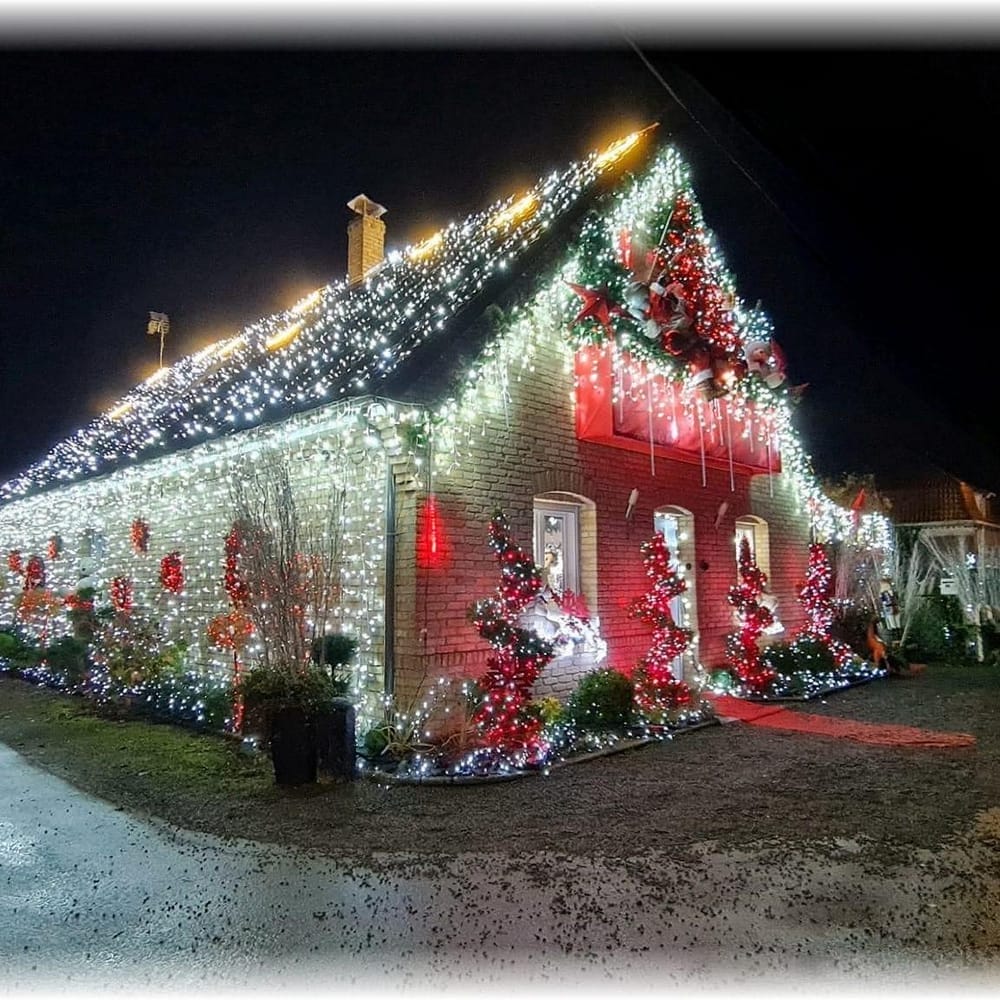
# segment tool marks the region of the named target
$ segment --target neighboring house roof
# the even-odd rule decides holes
[[[1000,515],[996,510],[995,498],[993,494],[975,487],[940,468],[928,466],[915,471],[910,478],[899,478],[885,485],[880,483],[878,490],[892,502],[891,517],[897,525],[914,524],[935,524],[943,522],[974,521],[1000,525]]]
[[[653,143],[633,141],[639,133],[539,181],[530,189],[450,226],[425,243],[393,254],[373,273],[353,288],[344,281],[323,287],[292,307],[248,326],[239,334],[184,358],[140,383],[111,409],[56,446],[43,459],[0,487],[0,503],[67,483],[107,473],[121,467],[346,398],[395,392],[412,396],[415,383],[433,383],[462,351],[462,334],[483,317],[485,309],[534,270],[558,232],[564,245],[565,230],[602,194],[649,157]]]

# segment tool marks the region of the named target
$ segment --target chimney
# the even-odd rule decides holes
[[[384,260],[385,223],[379,218],[387,211],[385,207],[376,203],[363,194],[360,194],[346,204],[358,215],[348,223],[348,284],[353,285],[358,283]]]

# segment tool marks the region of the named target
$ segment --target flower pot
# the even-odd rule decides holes
[[[276,785],[291,786],[315,783],[317,776],[317,748],[315,728],[303,710],[298,708],[283,708],[276,711],[272,718],[272,727],[270,745]]]
[[[334,698],[327,710],[317,713],[315,717],[319,769],[325,774],[336,779],[349,781],[354,779],[356,766],[356,715],[354,706],[348,698]]]

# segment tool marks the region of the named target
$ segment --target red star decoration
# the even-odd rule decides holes
[[[569,326],[574,326],[584,319],[591,318],[599,322],[610,339],[614,337],[614,330],[611,325],[611,317],[625,315],[622,307],[610,301],[607,289],[592,290],[570,282],[565,282],[583,301],[583,307]]]

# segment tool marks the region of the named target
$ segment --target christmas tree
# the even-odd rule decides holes
[[[479,683],[484,694],[473,718],[485,745],[498,750],[512,758],[535,764],[544,757],[545,747],[541,738],[542,720],[526,712],[535,681],[554,653],[553,644],[518,624],[520,616],[542,588],[541,576],[535,564],[513,540],[505,516],[499,510],[491,519],[489,543],[500,565],[501,581],[493,597],[475,603],[471,609],[471,617],[479,633],[495,650],[488,660],[488,668]]]
[[[838,666],[843,666],[854,658],[852,650],[844,643],[832,638],[831,629],[834,616],[832,599],[833,585],[833,572],[824,548],[820,543],[810,544],[806,580],[800,592],[800,600],[808,619],[798,635],[802,638],[811,639],[829,648]]]
[[[747,538],[743,537],[740,542],[738,567],[740,582],[729,590],[727,599],[736,611],[739,630],[727,636],[727,656],[745,693],[758,695],[765,693],[775,676],[775,672],[762,663],[758,646],[758,638],[773,621],[772,612],[758,602],[766,584],[766,576],[756,564]]]
[[[692,638],[691,631],[678,625],[673,618],[670,603],[687,589],[687,584],[671,565],[670,554],[662,532],[657,532],[651,540],[641,546],[647,577],[652,581],[649,591],[642,597],[633,602],[629,610],[629,617],[650,624],[654,630],[650,647],[633,672],[634,700],[639,711],[650,722],[663,723],[671,711],[690,703],[691,698],[688,686],[674,677],[671,665],[688,647]]]

